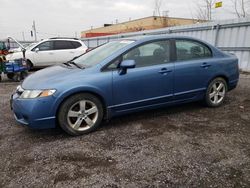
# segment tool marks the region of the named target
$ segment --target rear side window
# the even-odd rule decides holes
[[[38,45],[36,48],[39,48],[39,51],[44,51],[53,50],[53,45],[51,41],[48,41],[44,42]]]
[[[54,50],[60,50],[71,49],[75,49],[74,45],[73,45],[72,41],[65,41],[57,40],[59,41],[54,41]]]
[[[75,41],[71,41],[72,44],[74,48],[78,48],[82,46],[81,43]]]
[[[212,53],[210,49],[205,45],[199,42],[192,41],[186,40],[176,40],[176,48],[177,60],[181,61],[184,60],[200,59],[204,58],[208,58],[212,57]]]

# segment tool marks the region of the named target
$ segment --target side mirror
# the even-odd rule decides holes
[[[120,69],[119,73],[120,75],[125,74],[127,73],[127,69],[134,68],[135,68],[136,64],[135,60],[125,60],[123,61],[122,61],[120,65]]]
[[[39,50],[39,48],[35,48],[35,49],[36,54]]]

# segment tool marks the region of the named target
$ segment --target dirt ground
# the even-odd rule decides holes
[[[243,74],[237,89],[230,92],[224,105],[216,109],[206,108],[199,103],[195,103],[129,115],[113,119],[108,123],[104,123],[102,127],[97,131],[87,135],[76,137],[69,136],[59,129],[41,130],[36,131],[16,124],[9,106],[9,96],[18,84],[9,82],[0,83],[0,187],[120,187],[250,187],[250,75]]]

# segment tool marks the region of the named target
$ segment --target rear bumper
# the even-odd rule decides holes
[[[14,94],[11,98],[11,107],[13,111],[16,121],[21,125],[27,126],[31,128],[37,129],[41,129],[54,128],[56,125],[56,118],[54,113],[53,115],[53,104],[52,99],[53,101],[53,96],[44,98],[30,99],[20,99],[18,95]]]
[[[228,91],[235,89],[237,86],[239,79],[235,79],[237,80],[233,80],[229,81],[228,86]]]

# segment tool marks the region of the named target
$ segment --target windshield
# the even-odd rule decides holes
[[[37,43],[32,43],[30,44],[26,44],[22,46],[24,46],[26,50],[33,48]]]
[[[95,65],[99,63],[111,55],[115,52],[130,44],[134,42],[133,40],[123,40],[121,41],[115,41],[107,43],[95,49],[94,49],[74,60],[72,61],[75,63],[85,67],[90,67]]]

